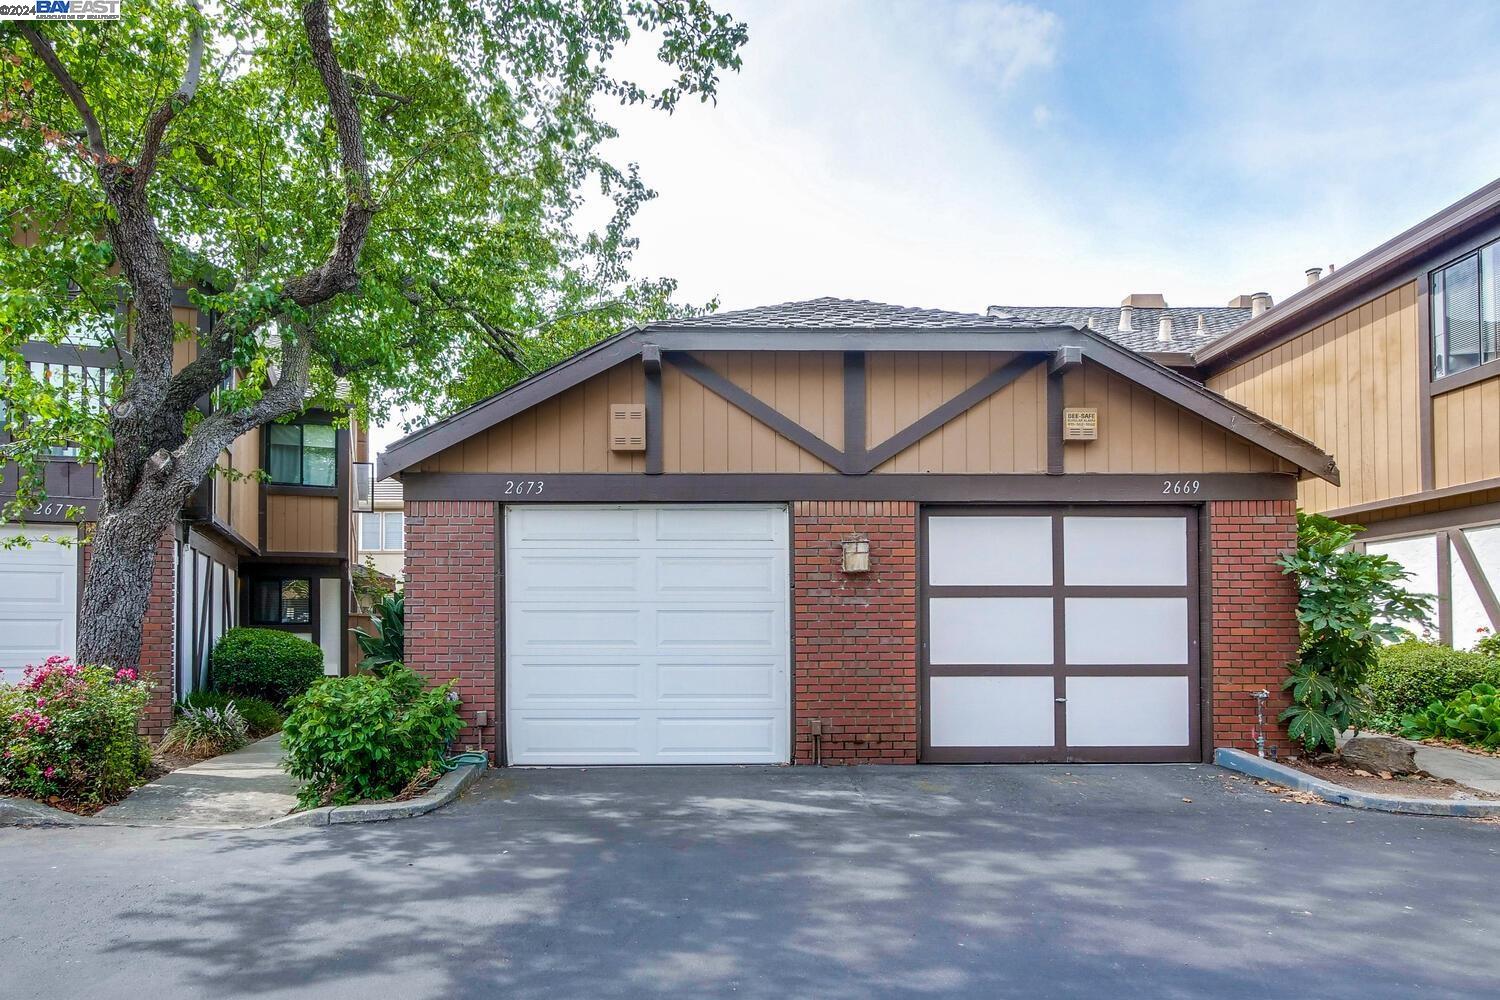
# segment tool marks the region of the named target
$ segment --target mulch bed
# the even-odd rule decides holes
[[[1439,779],[1423,772],[1406,776],[1384,777],[1331,761],[1314,761],[1303,758],[1284,758],[1279,762],[1304,773],[1348,788],[1398,797],[1448,799],[1457,798],[1495,800],[1500,799],[1500,795],[1467,787],[1448,779]]]

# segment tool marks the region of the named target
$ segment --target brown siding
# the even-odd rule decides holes
[[[1500,477],[1500,375],[1433,398],[1434,484],[1438,489]]]
[[[335,553],[338,549],[338,498],[331,496],[288,494],[271,494],[266,497],[266,552],[322,552]]]
[[[231,445],[230,454],[232,466],[241,474],[236,480],[225,484],[224,492],[229,493],[229,509],[228,526],[245,539],[253,543],[258,540],[260,515],[259,506],[260,481],[251,475],[258,470],[260,463],[260,452],[261,428],[256,428],[241,436]]]
[[[1387,507],[1342,519],[1367,526],[1385,521],[1423,514],[1430,514],[1495,503],[1500,503],[1500,488],[1496,488]]]
[[[1340,467],[1343,485],[1337,488],[1321,480],[1305,480],[1299,487],[1299,502],[1309,510],[1324,510],[1368,503],[1420,491],[1419,397],[1420,373],[1416,282],[1411,282],[1375,298],[1209,380],[1208,386],[1315,442],[1333,455]]]
[[[1296,472],[1296,467],[1222,428],[1102,367],[1088,363],[1064,376],[1064,406],[1090,407],[1098,409],[1098,440],[1087,442],[1070,442],[1064,445],[1064,471],[1068,473],[1231,473]]]
[[[663,471],[685,473],[828,472],[829,466],[668,364],[663,369]],[[822,352],[703,352],[697,358],[761,400],[838,448],[843,446],[842,355]]]

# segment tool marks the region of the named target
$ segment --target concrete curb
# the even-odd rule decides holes
[[[260,828],[277,827],[318,827],[341,824],[383,822],[389,820],[411,818],[427,814],[453,801],[477,779],[486,766],[476,763],[462,765],[445,774],[423,795],[408,801],[369,803],[319,808],[296,813],[260,825]]]
[[[1347,788],[1307,774],[1285,765],[1237,749],[1217,748],[1214,755],[1214,764],[1229,770],[1270,781],[1283,786],[1316,795],[1329,803],[1359,809],[1396,813],[1474,818],[1500,815],[1500,800],[1458,800],[1398,797]]]
[[[101,825],[91,817],[80,816],[42,803],[13,797],[0,797],[0,827],[24,827]]]
[[[335,824],[380,822],[424,815],[452,802],[476,780],[485,769],[485,764],[463,764],[445,774],[423,795],[407,801],[371,803],[319,808],[293,813],[261,824],[190,827],[174,824],[117,823],[81,816],[28,800],[0,796],[0,827],[47,826],[123,826],[183,829],[255,829],[324,827]]]

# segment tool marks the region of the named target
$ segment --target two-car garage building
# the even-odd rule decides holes
[[[457,678],[472,741],[512,764],[1203,760],[1216,745],[1278,744],[1279,683],[1296,648],[1295,591],[1274,560],[1294,544],[1296,480],[1309,475],[1337,479],[1332,460],[1309,442],[1087,329],[1029,326],[993,317],[824,299],[633,328],[389,448],[380,471],[403,479],[407,506],[407,660],[434,679]]]

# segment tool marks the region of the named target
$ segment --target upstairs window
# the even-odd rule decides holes
[[[403,551],[403,512],[378,512],[359,515],[360,549],[364,551]]]
[[[322,487],[334,487],[336,482],[336,430],[329,424],[270,424],[269,429],[268,461],[270,481],[274,484]]]
[[[1433,379],[1454,374],[1500,358],[1500,242],[1495,242],[1432,272],[1430,293],[1433,367]]]

